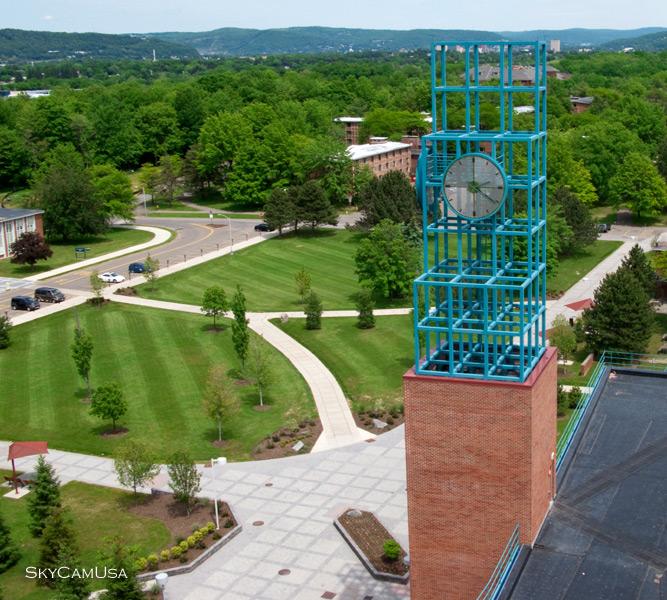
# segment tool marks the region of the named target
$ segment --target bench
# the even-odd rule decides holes
[[[29,485],[29,480],[25,480],[20,478],[19,476],[15,477],[8,476],[4,476],[4,479],[8,482],[20,484],[22,488],[23,487]]]

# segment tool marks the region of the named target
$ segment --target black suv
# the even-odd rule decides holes
[[[63,293],[59,290],[55,288],[45,287],[41,288],[37,288],[34,293],[35,299],[40,301],[54,303],[58,303],[64,301],[65,297]]]
[[[276,230],[274,228],[270,228],[268,224],[266,223],[261,223],[257,225],[255,225],[254,230],[260,232],[268,232]]]
[[[39,301],[35,299],[28,296],[16,296],[11,299],[11,310],[23,310],[32,311],[38,309],[40,306]]]

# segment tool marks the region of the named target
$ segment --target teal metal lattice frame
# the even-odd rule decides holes
[[[495,44],[499,51],[498,80],[480,82],[480,43],[456,43],[463,49],[465,64],[463,79],[448,77],[445,44],[438,44],[431,47],[433,133],[424,136],[417,172],[417,191],[423,207],[423,274],[415,280],[413,289],[416,372],[420,374],[524,382],[545,351],[546,295],[546,44],[539,42],[507,42]],[[442,189],[443,176],[452,160],[469,153],[486,153],[506,171],[508,191],[506,201],[497,213],[486,219],[468,220],[453,212],[443,200]],[[513,54],[529,47],[534,58],[534,84],[529,86],[514,85]],[[514,109],[517,94],[529,95],[533,102],[532,129],[517,130]],[[490,101],[498,107],[497,130],[482,129],[482,109]],[[464,107],[466,120],[460,125],[453,120],[455,107]]]

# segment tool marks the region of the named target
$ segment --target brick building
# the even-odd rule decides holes
[[[589,109],[591,105],[594,100],[594,97],[582,97],[570,96],[570,100],[572,104],[573,108],[573,113],[578,114],[582,113]]]
[[[10,209],[0,208],[0,259],[7,258],[10,254],[9,248],[11,244],[19,238],[22,233],[35,231],[43,236],[42,210],[14,209]]]
[[[412,145],[407,143],[386,141],[386,138],[374,138],[380,143],[373,143],[358,145],[350,145],[347,149],[347,153],[359,168],[367,165],[376,176],[380,176],[389,171],[397,170],[402,172],[409,178],[411,174],[411,155]]]
[[[359,134],[360,124],[364,121],[363,117],[336,117],[333,122],[342,123],[345,128],[345,140],[348,145],[358,144],[359,140]]]

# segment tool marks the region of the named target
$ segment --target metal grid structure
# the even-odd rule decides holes
[[[431,48],[433,133],[423,137],[417,172],[417,190],[423,209],[423,273],[414,283],[414,320],[416,373],[491,380],[524,381],[545,351],[546,304],[546,44],[539,42],[505,42],[497,44],[497,79],[482,81],[480,63],[481,43],[464,42],[454,44],[462,48],[465,67],[463,75],[448,73],[445,44],[434,44]],[[443,199],[442,188],[444,174],[453,160],[470,153],[489,156],[504,169],[507,180],[507,197],[500,210],[490,217],[479,219],[465,219],[453,211]],[[534,85],[516,85],[513,76],[516,55],[534,59]],[[515,114],[515,108],[528,103],[530,116]]]

